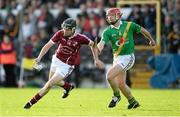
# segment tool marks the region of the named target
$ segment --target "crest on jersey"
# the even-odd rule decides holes
[[[120,46],[120,44],[125,42],[125,39],[121,38],[116,41],[116,46]]]
[[[65,54],[72,54],[73,53],[73,49],[67,46],[61,46],[60,49],[61,52]]]
[[[74,46],[75,47],[78,43],[79,42],[68,40],[67,45],[72,46]]]

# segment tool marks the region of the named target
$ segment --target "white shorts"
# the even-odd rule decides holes
[[[74,66],[71,66],[65,63],[64,63],[54,55],[53,54],[52,61],[50,71],[52,72],[56,72],[60,74],[63,78],[65,78],[69,75],[70,75],[74,68]]]
[[[120,55],[116,57],[118,58],[115,58],[113,62],[113,66],[117,64],[121,66],[124,72],[125,71],[126,71],[130,69],[131,67],[132,69],[132,65],[133,67],[135,60],[135,58],[134,54],[129,54],[131,55]]]

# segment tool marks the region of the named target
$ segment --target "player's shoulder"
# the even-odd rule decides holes
[[[78,37],[87,37],[83,34],[79,33],[75,33],[75,36]]]
[[[88,38],[86,35],[79,33],[74,34],[78,37],[87,38]]]
[[[131,26],[132,27],[139,25],[135,22],[133,21],[132,21],[122,21],[122,25],[123,23],[125,27],[129,22]]]
[[[75,36],[83,36],[85,34],[82,34],[78,32],[77,33],[76,31]]]
[[[121,20],[122,24],[132,23],[136,23],[135,22],[131,21],[122,20],[122,22]]]
[[[78,38],[79,41],[84,40],[92,40],[90,38],[83,34],[79,33],[75,33],[75,37]]]
[[[131,25],[137,25],[137,23],[133,21],[122,21],[125,23],[131,23]]]
[[[112,30],[111,25],[107,26],[104,30],[103,33],[107,33]]]
[[[59,36],[63,36],[64,35],[64,31],[62,30],[58,30],[57,33],[56,31],[54,35]]]

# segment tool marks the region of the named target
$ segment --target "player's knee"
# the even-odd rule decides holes
[[[113,79],[112,75],[108,72],[106,75],[106,79],[109,81],[111,81]]]

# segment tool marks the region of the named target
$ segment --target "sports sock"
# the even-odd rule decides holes
[[[134,96],[133,98],[132,98],[128,100],[129,104],[133,103],[135,100]]]
[[[119,91],[115,91],[117,92],[114,92],[114,96],[119,97],[120,96],[120,92]]]
[[[69,89],[71,86],[68,82],[64,82],[64,85],[62,87],[65,89]]]
[[[37,93],[30,101],[29,103],[32,105],[39,101],[41,98],[41,96]]]

